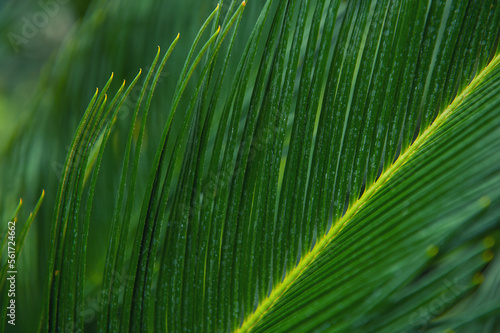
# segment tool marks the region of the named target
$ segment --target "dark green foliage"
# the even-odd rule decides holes
[[[24,142],[37,142],[45,151],[72,136],[59,179],[34,177],[27,168],[16,174],[57,190],[47,201],[56,208],[41,210],[43,225],[35,231],[50,251],[38,253],[44,284],[40,289],[39,307],[31,317],[42,331],[157,332],[348,332],[493,331],[499,324],[499,260],[496,254],[500,233],[500,54],[500,9],[497,1],[278,0],[212,4],[145,2],[93,2],[75,36],[62,46],[52,68],[50,85],[40,88],[51,96],[40,100],[34,109],[47,111],[26,122],[28,134],[5,149],[6,160],[11,162]],[[112,67],[127,76],[148,62],[155,43],[173,40],[160,61],[160,48],[151,65],[119,88],[110,78],[101,91],[96,91],[83,115],[63,113],[66,108],[82,106],[69,98]],[[185,24],[174,40],[174,24],[164,20],[187,13],[202,15],[197,23]],[[29,145],[24,153],[35,161],[39,148]],[[127,47],[124,41],[145,42],[145,50]],[[14,175],[11,164],[2,162],[7,171],[2,186]],[[54,135],[54,124],[74,124]],[[23,240],[33,218],[23,228]],[[27,191],[24,182],[14,190]],[[136,28],[130,28],[129,21],[139,22]],[[48,166],[44,159],[33,165]],[[54,105],[49,113],[43,105]]]

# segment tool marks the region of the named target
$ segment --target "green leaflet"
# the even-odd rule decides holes
[[[87,54],[94,65],[106,56],[116,68],[128,67],[127,57],[144,60],[137,49],[130,49],[130,55],[114,49],[122,40],[160,40],[154,33],[164,24],[163,13],[191,7],[178,13],[206,12],[199,23],[195,17],[185,30],[201,27],[183,47],[178,34],[161,60],[159,48],[141,86],[135,87],[143,71],[108,100],[107,91],[115,90],[111,78],[91,100],[73,136],[60,179],[53,214],[43,213],[51,227],[46,286],[39,330],[44,331],[163,332],[400,332],[457,330],[493,332],[498,325],[499,259],[496,255],[500,234],[500,154],[498,150],[500,119],[500,10],[497,1],[407,0],[288,0],[186,4],[156,1],[107,5],[96,2],[75,35],[84,40],[95,40],[101,46],[89,54],[69,42],[57,63],[61,72],[75,60],[75,73],[85,71],[77,62]],[[64,106],[66,92],[81,86],[68,73],[53,98]],[[134,35],[124,22],[138,22]],[[133,109],[128,120],[125,108]]]
[[[412,330],[412,320],[400,320],[399,327],[390,322],[380,325],[380,316],[367,316],[371,310],[390,301],[391,305],[386,316],[397,308],[402,317],[411,317],[421,304],[416,302],[408,302],[407,312],[397,305],[406,297],[397,293],[405,281],[416,276],[431,259],[426,251],[431,245],[453,250],[456,245],[449,244],[451,236],[472,224],[491,223],[490,217],[476,215],[486,208],[480,203],[486,199],[496,202],[500,199],[495,190],[499,184],[498,154],[491,155],[491,149],[500,138],[496,129],[500,123],[497,110],[500,106],[500,59],[498,55],[473,82],[397,160],[364,194],[346,213],[343,217],[270,295],[242,327],[242,332],[256,325],[255,331],[274,331],[327,329],[333,331],[361,329],[360,324],[365,321],[363,331],[378,331],[374,323],[387,331]],[[473,276],[490,258],[478,255],[475,264],[465,268],[471,251],[480,254],[487,248],[480,246],[455,257],[454,267],[443,267],[451,277],[460,279],[466,290]],[[492,171],[490,175],[481,177],[475,167],[480,160],[482,167]],[[430,317],[416,318],[417,326],[426,326]],[[371,296],[378,288],[382,288],[385,299]],[[343,317],[349,305],[356,315]],[[420,286],[419,297],[430,289]],[[403,261],[412,263],[411,267],[401,268]],[[463,268],[462,273],[452,272],[455,267]],[[322,314],[319,318],[311,317],[312,312]],[[481,128],[488,135],[477,135]],[[405,249],[411,244],[412,251]]]
[[[17,272],[19,259],[28,232],[39,210],[45,195],[45,192],[43,191],[34,209],[27,219],[24,223],[21,229],[17,228],[18,223],[18,213],[19,213],[23,203],[22,198],[20,201],[15,211],[7,222],[13,222],[15,225],[15,230],[10,229],[11,223],[6,223],[7,227],[5,230],[5,234],[2,238],[2,243],[0,248],[2,253],[6,253],[6,261],[1,265],[0,278],[0,290],[2,291],[2,295],[0,298],[0,310],[5,314],[0,320],[0,327],[6,327],[7,323],[11,318],[6,315],[12,312],[6,308],[10,305],[11,300],[16,300],[15,293],[19,294],[17,273],[13,273],[16,276],[14,285],[13,296],[10,290],[10,282],[7,278],[8,271],[15,271]],[[15,256],[15,264],[14,269],[10,267],[9,260],[14,259],[7,256],[13,252]],[[10,233],[14,231],[14,235]],[[15,320],[14,322],[19,322]]]

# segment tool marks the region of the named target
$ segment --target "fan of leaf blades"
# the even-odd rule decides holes
[[[229,331],[410,331],[428,329],[474,327],[499,312],[497,303],[487,303],[467,318],[460,317],[460,305],[475,302],[465,298],[482,280],[480,273],[491,259],[491,237],[482,245],[483,238],[498,229],[499,177],[500,154],[494,149],[499,141],[500,73],[498,50],[500,10],[496,1],[267,1],[233,77],[227,69],[245,3],[239,6],[233,0],[220,28],[218,9],[210,16],[193,45],[183,69],[149,177],[141,177],[147,184],[145,194],[134,191],[146,122],[153,91],[170,49],[156,72],[144,111],[138,138],[131,140],[140,105],[158,59],[157,55],[143,85],[129,133],[107,257],[97,325],[100,331]],[[82,305],[88,228],[100,160],[120,103],[121,88],[108,108],[105,95],[109,82],[99,96],[95,95],[81,123],[68,156],[56,208],[45,328],[50,331],[68,328],[83,329]],[[188,81],[205,53],[207,57],[176,137],[171,134],[172,118]],[[97,144],[99,149],[83,223],[78,222],[91,150]],[[125,247],[135,199],[143,202],[130,257]],[[189,68],[199,37],[213,18],[212,34]],[[224,57],[219,57],[221,42],[234,24],[234,32]],[[451,289],[456,292],[437,307],[432,305]],[[232,80],[230,91],[220,92],[224,80]],[[175,140],[174,151],[166,157],[166,144]],[[499,270],[490,265],[484,281]],[[162,252],[155,271],[158,246]],[[481,297],[482,284],[473,295]],[[133,141],[135,154],[129,165]],[[456,308],[436,318],[462,300]],[[499,294],[493,283],[489,291]]]
[[[6,261],[2,264],[0,274],[0,289],[2,292],[2,296],[0,299],[0,309],[4,315],[0,320],[0,327],[5,327],[8,320],[15,319],[7,316],[12,312],[9,308],[11,300],[15,301],[17,273],[17,265],[28,231],[38,212],[44,198],[45,192],[43,191],[33,211],[25,222],[20,231],[17,227],[18,223],[18,214],[23,204],[22,198],[20,201],[15,211],[12,215],[9,221],[15,223],[15,230],[11,229],[8,224],[2,239],[2,243],[0,245],[0,249],[2,252],[2,257],[5,250],[9,254],[13,252],[14,254],[14,258],[6,255]],[[10,280],[7,280],[7,274],[15,275],[14,288],[11,292]],[[12,263],[12,259],[14,259],[14,269],[10,266]],[[9,271],[15,271],[16,273],[9,273]],[[14,315],[15,313],[15,306],[14,308]]]

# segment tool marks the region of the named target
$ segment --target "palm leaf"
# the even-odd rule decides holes
[[[2,259],[6,250],[7,253],[5,263],[2,264],[0,274],[1,281],[0,286],[2,293],[0,300],[0,305],[1,311],[5,314],[0,320],[0,327],[5,327],[7,322],[13,321],[15,324],[15,312],[17,269],[17,264],[29,229],[36,216],[44,198],[45,192],[42,193],[33,211],[23,225],[20,231],[17,230],[18,220],[18,215],[23,203],[22,198],[7,224],[0,249],[2,250]],[[14,301],[14,317],[8,316],[13,312],[7,307],[11,308],[11,301]],[[9,279],[6,277],[9,273]]]
[[[64,164],[53,214],[46,289],[40,329],[51,332],[60,330],[210,332],[336,332],[493,331],[498,322],[498,259],[494,254],[499,233],[500,203],[500,131],[500,10],[496,1],[292,0],[220,3],[210,13],[186,51],[173,48],[183,40],[176,37],[158,66],[159,50],[136,97],[131,95],[140,72],[124,92],[123,84],[108,105],[106,92],[115,89],[110,78],[101,93],[95,93],[78,126]],[[102,281],[88,283],[89,237],[94,232],[105,230]],[[120,9],[96,3],[78,34],[92,36],[100,14]],[[173,68],[178,52],[185,58],[171,85],[159,86],[163,68]],[[133,111],[124,131],[118,118],[132,97]],[[87,317],[87,299],[97,294],[95,316]],[[144,6],[160,13],[164,5],[153,1]],[[100,199],[109,204],[96,211]],[[92,225],[93,218],[109,228]]]

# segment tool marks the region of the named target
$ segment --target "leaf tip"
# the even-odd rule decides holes
[[[490,248],[494,246],[495,244],[495,239],[491,236],[487,236],[483,241],[483,243],[486,248]]]
[[[484,251],[482,255],[482,258],[484,262],[488,262],[487,263],[492,261],[494,257],[494,254],[492,250],[491,249],[487,249],[489,250]]]
[[[437,255],[439,251],[439,247],[435,245],[429,245],[426,250],[426,252],[429,257],[433,257]]]
[[[472,281],[474,285],[479,285],[483,283],[484,281],[484,275],[480,272],[478,272],[473,276]]]

